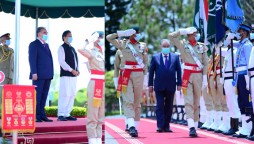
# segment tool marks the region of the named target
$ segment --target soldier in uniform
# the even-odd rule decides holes
[[[196,130],[198,126],[199,116],[199,108],[200,98],[202,87],[205,87],[207,84],[207,78],[206,74],[207,74],[208,59],[207,52],[208,48],[202,43],[197,42],[199,38],[200,34],[197,34],[197,29],[194,27],[188,27],[190,28],[180,29],[175,32],[169,34],[169,37],[172,43],[177,47],[181,54],[181,58],[185,65],[184,66],[183,80],[182,87],[184,96],[185,106],[187,118],[188,127],[190,128],[189,135],[191,137],[197,137],[197,135]],[[177,38],[181,35],[187,35],[188,37],[188,41],[185,40],[181,41]]]
[[[90,80],[87,88],[88,104],[88,109],[87,118],[88,118],[86,127],[89,141],[89,144],[102,144],[102,125],[104,122],[105,114],[104,116],[105,111],[104,104],[105,104],[104,91],[104,76],[105,66],[102,46],[104,46],[104,34],[102,31],[98,31],[93,33],[89,41],[89,44],[86,45],[84,49],[80,49],[78,50],[81,54],[87,58],[89,63],[91,75],[91,80]]]
[[[121,95],[120,86],[118,88],[118,85],[121,85],[121,81],[124,67],[124,63],[123,56],[121,50],[118,49],[116,52],[115,56],[114,67],[114,77],[113,79],[115,88],[117,91],[117,98],[120,98]],[[129,131],[128,130],[127,118],[125,116],[125,124],[126,126],[125,131]],[[125,105],[123,102],[122,106],[123,110],[124,110],[126,106]]]
[[[121,90],[123,98],[124,103],[126,107],[124,109],[125,116],[126,116],[129,129],[130,136],[135,137],[139,136],[137,131],[140,119],[141,107],[140,103],[142,95],[143,85],[144,78],[147,78],[147,52],[144,50],[145,44],[141,44],[139,41],[141,37],[138,27],[133,27],[127,30],[121,31],[117,31],[117,33],[107,35],[107,40],[112,44],[118,49],[121,50],[123,57],[124,67],[121,85]],[[130,37],[125,40],[117,40],[117,37]]]
[[[2,43],[2,45],[0,45],[0,71],[2,71],[3,72],[5,76],[5,80],[1,83],[0,83],[1,85],[6,84],[12,84],[13,79],[13,75],[14,59],[14,53],[13,49],[9,47],[10,43],[10,35],[8,32],[0,37],[0,43]],[[2,100],[2,88],[0,85],[0,97]]]
[[[226,97],[226,102],[229,110],[230,122],[230,128],[228,131],[224,131],[223,134],[228,135],[233,135],[237,130],[238,132],[239,117],[240,119],[241,115],[237,100],[238,98],[235,92],[234,88],[232,84],[233,79],[232,62],[231,49],[227,48],[227,45],[224,44],[224,47],[222,47],[222,52],[221,54],[223,58],[224,56],[224,62],[222,72],[223,79],[221,79],[220,83],[224,84],[224,89]],[[235,63],[236,57],[236,48],[234,48],[233,53],[234,54],[233,57],[234,57],[233,64]]]
[[[245,24],[241,24],[237,32],[237,34],[231,33],[228,36],[226,41],[229,43],[231,39],[235,37],[239,40],[237,41],[233,41],[233,46],[237,48],[236,57],[236,62],[234,66],[235,67],[235,71],[236,73],[232,83],[236,90],[238,95],[238,102],[241,114],[242,122],[242,126],[239,131],[235,134],[233,135],[234,137],[243,138],[247,137],[250,134],[252,122],[247,123],[246,120],[250,119],[246,115],[246,110],[245,112],[246,107],[250,107],[252,106],[251,101],[249,90],[249,83],[248,68],[251,50],[253,46],[249,39],[249,34],[251,29],[252,28]]]
[[[202,128],[207,129],[210,131],[214,131],[219,133],[227,131],[229,129],[228,122],[228,117],[226,112],[228,112],[228,108],[227,107],[225,98],[223,94],[223,88],[221,83],[220,82],[220,57],[217,53],[213,56],[215,57],[210,59],[210,64],[209,62],[207,77],[208,75],[208,85],[207,89],[203,89],[203,93],[205,100],[206,105],[208,112],[207,111],[208,115],[207,121]],[[223,124],[221,120],[223,115]],[[214,119],[213,123],[210,122],[212,122],[212,118]]]

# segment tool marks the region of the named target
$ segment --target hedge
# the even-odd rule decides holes
[[[73,109],[71,113],[71,116],[78,117],[85,117],[87,113],[87,109],[84,107],[73,107]],[[51,106],[49,107],[45,107],[45,111],[47,116],[52,117],[57,117],[57,115],[58,107],[56,106]]]

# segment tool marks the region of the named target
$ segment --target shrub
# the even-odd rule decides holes
[[[85,88],[81,89],[79,89],[75,97],[74,106],[80,107],[84,107],[86,102],[87,102],[87,89]],[[52,106],[58,106],[58,98],[59,92],[57,91],[55,91],[53,95]]]
[[[87,109],[83,107],[73,107],[73,109],[71,113],[72,116],[79,117],[85,117],[87,112]],[[53,117],[57,117],[57,115],[58,107],[56,106],[51,106],[49,107],[45,107],[45,111],[47,116]]]

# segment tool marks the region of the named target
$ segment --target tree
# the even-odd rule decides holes
[[[123,16],[127,14],[126,9],[127,11],[127,7],[131,2],[131,0],[106,0],[105,3],[105,20],[106,18],[105,27],[105,31],[106,35],[113,33],[115,33],[118,29],[119,31],[120,21]],[[107,71],[111,70],[113,66],[114,65],[110,63],[110,60],[111,56],[115,55],[116,50],[112,48],[111,47],[109,42],[107,41],[105,41],[105,66]]]
[[[132,25],[138,25],[143,32],[145,33],[143,42],[147,42],[150,54],[152,50],[157,51],[160,44],[160,40],[168,37],[168,33],[173,31],[181,27],[188,27],[192,25],[192,21],[194,12],[194,0],[139,0],[135,0],[132,4],[128,14],[124,16],[123,21],[121,24],[121,29],[128,29]]]
[[[245,19],[246,22],[250,24],[253,24],[254,22],[254,10],[253,6],[254,4],[254,0],[243,0],[241,1],[242,3],[242,7],[244,11]]]

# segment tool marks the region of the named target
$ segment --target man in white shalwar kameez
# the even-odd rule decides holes
[[[71,116],[70,114],[72,110],[76,93],[77,76],[79,75],[78,64],[78,59],[77,54],[75,50],[71,45],[72,40],[72,36],[71,32],[68,30],[63,33],[62,38],[64,42],[59,48],[58,53],[58,59],[60,66],[60,85],[58,103],[58,121],[68,121],[66,120],[74,121],[78,119],[76,118]]]

